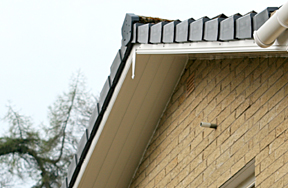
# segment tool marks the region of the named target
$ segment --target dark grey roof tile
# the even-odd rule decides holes
[[[94,135],[91,133],[96,131],[96,127],[94,127],[98,118],[100,113],[99,104],[100,103],[97,103],[95,108],[89,120],[88,133],[88,139],[90,139],[90,136],[91,134]]]
[[[175,41],[175,31],[176,25],[180,23],[180,21],[178,20],[171,22],[167,24],[163,27],[163,43],[174,43]]]
[[[72,179],[77,166],[77,156],[76,153],[73,157],[73,158],[68,168],[68,175],[67,173],[68,184],[70,184]]]
[[[124,57],[127,50],[127,46],[123,45],[122,45],[120,49],[121,53],[121,57],[123,58]]]
[[[133,36],[132,43],[137,43],[138,33],[138,27],[144,24],[142,23],[134,23],[133,26]],[[126,45],[125,42],[124,45]]]
[[[205,27],[205,23],[211,19],[207,17],[203,17],[191,23],[190,24],[189,41],[203,41]]]
[[[204,40],[209,41],[218,41],[219,39],[220,23],[222,21],[228,17],[223,14],[222,14],[210,20],[205,23],[204,36]]]
[[[121,31],[122,31],[122,37],[124,41],[124,44],[127,45],[132,41],[133,37],[133,23],[136,23],[134,22],[139,21],[139,17],[136,15],[131,13],[127,13],[124,20]]]
[[[88,138],[88,129],[86,129],[78,144],[76,153],[77,157],[78,164],[81,160],[82,162],[85,157],[83,154],[86,153],[87,148],[88,149],[86,144],[87,144],[89,136]]]
[[[239,39],[248,39],[253,38],[253,18],[257,13],[255,11],[251,11],[251,12],[247,14],[236,20],[236,38]]]
[[[120,48],[117,53],[111,66],[110,67],[110,75],[111,83],[114,83],[114,78],[119,76],[120,73],[119,73],[118,69],[122,61],[122,56]]]
[[[182,22],[176,25],[176,36],[175,41],[178,42],[188,42],[190,30],[190,24],[195,21],[193,18],[190,18],[190,19],[182,21]]]
[[[62,183],[61,188],[68,188],[68,185],[67,178],[66,176]]]
[[[162,43],[163,37],[163,26],[167,24],[169,22],[159,22],[159,23],[152,25],[150,29],[150,43]]]
[[[142,25],[138,27],[138,31],[137,42],[140,43],[147,44],[149,43],[150,33],[150,28],[152,24],[151,23],[147,23],[147,24]]]
[[[236,38],[236,25],[235,21],[242,16],[242,15],[238,13],[236,14],[235,14],[222,21],[220,24],[220,32],[219,39],[225,41],[231,40],[235,40]]]
[[[270,17],[272,12],[273,12],[279,8],[277,7],[267,7],[267,8],[257,14],[253,17],[253,28],[254,30],[258,30]]]
[[[102,110],[104,112],[105,109],[107,104],[109,101],[108,99],[110,98],[108,97],[107,96],[111,87],[110,77],[109,75],[101,91],[99,98],[99,106],[100,114]]]

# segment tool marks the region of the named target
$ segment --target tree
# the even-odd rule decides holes
[[[49,121],[49,125],[39,125],[38,128],[34,126],[31,118],[23,115],[17,111],[9,104],[7,115],[3,118],[10,126],[9,132],[4,136],[0,138],[0,164],[6,168],[6,176],[2,176],[0,186],[8,185],[7,174],[12,175],[16,175],[21,178],[26,174],[37,182],[34,187],[44,187],[48,188],[53,187],[60,187],[63,179],[66,175],[68,167],[77,146],[77,142],[84,130],[87,126],[96,102],[96,98],[91,93],[86,90],[85,83],[85,79],[79,71],[77,75],[72,77],[68,92],[58,96],[54,104],[49,107],[49,112],[48,117]]]

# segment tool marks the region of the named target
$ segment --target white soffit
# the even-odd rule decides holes
[[[132,59],[130,55],[111,99],[98,130],[94,138],[75,182],[74,187],[88,188],[97,187],[97,188],[104,187],[115,187],[119,188],[128,186],[133,175],[138,165],[149,140],[166,105],[185,67],[187,60],[187,56],[183,55],[148,55],[137,55],[136,60],[135,78],[131,79],[132,71]]]

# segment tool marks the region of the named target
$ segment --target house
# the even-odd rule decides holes
[[[258,13],[252,11],[244,15],[236,14],[228,17],[222,14],[214,18],[203,17],[196,20],[191,18],[184,21],[153,18],[127,14],[122,27],[122,44],[111,66],[111,73],[108,77],[101,92],[99,101],[90,120],[90,125],[79,142],[78,149],[69,167],[67,177],[63,182],[62,187],[83,187],[87,188],[98,187],[132,187],[214,187],[230,188],[235,187],[288,187],[288,96],[288,63],[286,47],[288,36],[285,26],[287,9],[286,4],[277,11],[278,7],[269,7]],[[257,30],[255,41],[252,33]],[[211,124],[218,127],[210,127]]]

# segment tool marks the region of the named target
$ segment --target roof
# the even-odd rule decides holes
[[[85,161],[86,155],[93,156],[95,152],[93,148],[100,147],[104,154],[105,146],[97,146],[97,141],[103,143],[114,143],[117,138],[116,134],[120,134],[121,126],[125,126],[128,122],[125,123],[125,119],[134,118],[133,123],[138,125],[145,120],[140,118],[152,119],[150,124],[156,124],[163,111],[168,100],[185,66],[187,59],[182,56],[170,56],[150,55],[146,53],[137,55],[137,68],[135,69],[135,65],[136,59],[134,46],[137,44],[148,44],[152,49],[156,45],[167,45],[173,49],[177,45],[181,45],[187,48],[204,48],[203,53],[208,50],[205,45],[208,42],[210,47],[219,44],[210,43],[218,41],[223,42],[224,47],[226,43],[233,44],[234,40],[238,46],[240,41],[253,41],[253,31],[261,27],[269,18],[274,11],[278,9],[277,7],[269,7],[258,13],[252,11],[244,15],[237,13],[228,17],[223,14],[218,15],[213,18],[203,17],[196,20],[192,18],[183,21],[175,20],[170,20],[140,16],[133,14],[126,14],[122,28],[122,46],[117,52],[110,69],[110,73],[103,87],[96,107],[90,119],[89,126],[83,135],[78,145],[77,151],[69,167],[67,177],[64,181],[62,187],[73,187],[75,183],[83,165],[87,166],[89,162]],[[138,163],[150,137],[155,125],[149,128],[150,133],[145,138],[140,148],[137,155]],[[131,71],[136,71],[137,76],[143,79],[152,78],[144,83],[141,79],[128,80],[127,76]],[[93,163],[94,167],[102,168],[101,157],[104,159],[110,156],[105,155],[96,157],[100,164]],[[144,128],[137,130],[137,126],[132,127],[132,122],[129,131],[136,129],[135,132],[146,131]],[[100,135],[105,133],[102,132],[106,130],[107,140],[100,140]],[[119,138],[131,135],[130,132],[122,132]],[[118,153],[128,147],[123,143]],[[104,130],[103,126],[110,123],[111,128]],[[137,103],[138,107],[134,108],[130,107],[132,102]],[[129,169],[130,180],[135,170],[135,166],[134,171]],[[127,180],[122,184],[118,182],[117,186],[124,185],[127,187]],[[155,108],[156,103],[160,107],[153,111],[152,115],[150,111]],[[106,168],[117,171],[114,167],[108,165]],[[115,137],[113,141],[108,139],[109,135],[111,138],[113,133]],[[110,185],[107,177],[105,186]],[[147,103],[147,98],[155,102]],[[146,116],[140,117],[139,114],[149,114]],[[169,75],[174,75],[174,77],[169,80]],[[128,143],[129,138],[125,138],[125,143]],[[161,98],[156,98],[156,94],[162,96]],[[132,156],[131,150],[127,160]],[[119,122],[124,122],[119,125],[115,125]],[[162,62],[158,65],[154,62]],[[110,145],[110,149],[116,146]],[[198,50],[194,53],[201,53]],[[179,62],[176,66],[174,62]],[[118,143],[123,142],[119,139]],[[118,112],[114,110],[118,108]],[[150,122],[146,122],[144,126]],[[87,175],[87,178],[92,177]]]

